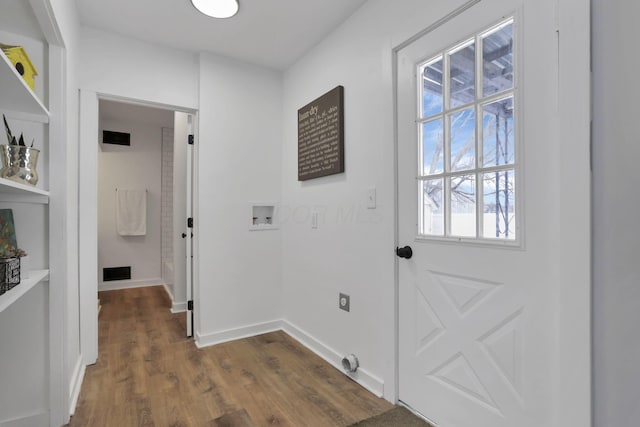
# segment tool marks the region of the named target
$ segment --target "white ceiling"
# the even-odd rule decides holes
[[[367,0],[239,0],[240,6],[239,13],[231,19],[221,20],[204,16],[193,7],[190,0],[76,0],[83,25],[101,29],[164,45],[196,52],[210,52],[277,69],[285,69],[291,65],[308,50],[319,42],[363,4]]]

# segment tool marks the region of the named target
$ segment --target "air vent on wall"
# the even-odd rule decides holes
[[[121,267],[103,268],[103,281],[105,282],[109,281],[124,280],[131,280],[131,269],[130,265],[125,267]]]
[[[105,130],[103,132],[103,143],[108,144],[112,144],[126,146],[130,146],[130,133],[117,132]]]

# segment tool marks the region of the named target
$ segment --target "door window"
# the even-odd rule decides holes
[[[418,141],[419,163],[418,167],[419,219],[419,236],[459,239],[482,239],[517,240],[518,213],[516,209],[516,177],[518,173],[515,102],[514,19],[511,18],[458,44],[447,48],[418,65]]]

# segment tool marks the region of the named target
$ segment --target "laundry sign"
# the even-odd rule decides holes
[[[344,86],[338,86],[298,110],[298,180],[302,181],[344,172]]]

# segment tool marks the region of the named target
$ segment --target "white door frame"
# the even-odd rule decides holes
[[[162,104],[144,100],[133,99],[81,89],[80,94],[79,167],[79,272],[80,330],[80,349],[83,364],[88,365],[96,363],[98,355],[98,308],[97,303],[98,281],[97,244],[98,226],[97,209],[99,106],[99,100],[107,100],[183,112],[193,115],[196,119],[199,111],[186,107]],[[198,275],[193,276],[194,298],[198,295]],[[193,268],[197,271],[197,257],[198,251],[194,249]],[[194,175],[194,191],[197,190],[197,176]],[[194,158],[194,168],[197,168],[197,154]],[[197,135],[197,127],[193,131]],[[197,194],[193,199],[197,201]],[[196,202],[193,209],[197,209]]]
[[[580,206],[571,205],[563,200],[558,201],[562,208],[555,219],[560,224],[563,235],[558,237],[558,244],[572,248],[581,247],[581,253],[567,261],[559,260],[556,272],[559,283],[567,284],[557,290],[556,299],[551,302],[563,308],[557,311],[557,338],[554,396],[554,426],[591,425],[591,262],[590,186],[581,186],[579,200],[587,201]],[[581,167],[579,172],[568,179],[575,182],[591,182],[590,154],[591,88],[590,63],[590,0],[557,0],[557,23],[559,54],[559,103],[556,107],[561,118],[558,132],[563,144],[563,153],[570,153]],[[469,0],[453,11],[392,49],[392,61],[394,132],[394,224],[395,246],[399,246],[398,155],[398,97],[397,88],[398,76],[397,61],[399,51],[415,41],[481,1]],[[397,257],[395,264],[394,329],[395,362],[394,391],[395,401],[399,403],[399,265]],[[583,212],[583,217],[576,216],[574,212]]]
[[[83,365],[93,364],[97,361],[98,353],[98,318],[97,295],[98,282],[97,245],[98,226],[97,217],[97,164],[99,119],[98,114],[98,97],[95,92],[80,90],[79,119],[80,124],[79,133],[78,215],[79,291],[80,317],[80,351]]]
[[[194,311],[192,306],[191,309],[189,303],[193,301],[193,251],[195,232],[195,225],[192,221],[191,227],[186,227],[185,236],[186,249],[185,251],[186,259],[186,284],[186,298],[187,306],[186,317],[187,330],[186,332],[188,337],[194,337]],[[190,115],[188,119],[188,136],[193,138],[192,144],[188,144],[186,148],[186,198],[186,219],[191,218],[194,222],[193,201],[193,182],[194,178],[193,167],[195,159],[194,152],[196,144],[195,139],[195,115]]]

